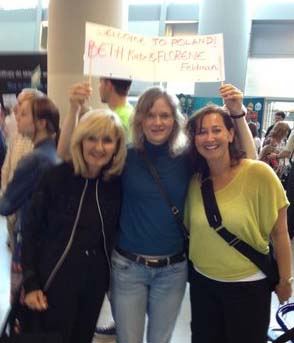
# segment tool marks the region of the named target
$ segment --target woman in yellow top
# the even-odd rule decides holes
[[[190,184],[185,210],[185,222],[190,230],[190,257],[194,266],[191,278],[190,291],[192,314],[192,342],[211,343],[219,342],[226,343],[265,343],[270,317],[270,309],[271,293],[268,281],[264,273],[260,270],[248,259],[231,246],[208,224],[201,193],[201,175],[209,168],[216,199],[224,225],[229,231],[258,251],[265,254],[269,252],[269,240],[272,239],[278,265],[280,280],[275,290],[281,304],[291,296],[291,257],[290,244],[287,230],[286,213],[288,202],[279,179],[269,166],[259,161],[244,159],[238,150],[235,141],[235,133],[232,121],[241,118],[239,114],[229,116],[222,108],[212,105],[202,109],[189,119],[187,130],[190,140],[192,158],[196,167],[196,173]]]

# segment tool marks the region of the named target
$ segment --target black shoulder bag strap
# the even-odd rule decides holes
[[[183,218],[181,213],[179,209],[174,205],[166,192],[162,184],[159,176],[157,171],[153,165],[150,159],[149,159],[145,150],[144,149],[141,153],[147,165],[152,176],[159,188],[160,192],[168,205],[170,209],[173,216],[180,227],[184,236],[184,238],[187,242],[189,239],[189,232],[183,222]]]
[[[271,288],[272,290],[278,282],[279,278],[277,265],[271,253],[266,255],[259,252],[230,232],[224,227],[222,223],[222,219],[216,200],[213,187],[213,184],[208,171],[206,171],[202,176],[202,181],[201,190],[205,211],[209,224],[229,245],[233,247],[250,260],[267,276],[270,282]]]

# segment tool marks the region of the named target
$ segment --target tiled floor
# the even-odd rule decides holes
[[[10,255],[8,250],[6,246],[6,224],[5,220],[0,215],[0,324],[5,316],[8,306],[9,292],[9,273]],[[172,343],[186,343],[190,342],[190,332],[189,328],[190,314],[189,301],[188,288],[183,302],[181,311],[174,333]],[[103,324],[107,323],[110,311],[109,304],[105,302],[99,323]],[[278,307],[277,297],[273,294],[272,305],[272,315],[271,326],[276,327],[275,314]],[[93,343],[115,343],[115,339],[99,338],[95,337]],[[292,240],[292,251],[294,251],[294,243]],[[294,297],[290,300],[294,303]]]

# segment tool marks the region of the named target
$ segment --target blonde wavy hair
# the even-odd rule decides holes
[[[290,130],[290,128],[288,124],[282,121],[280,121],[276,123],[272,129],[268,137],[270,137],[280,141],[285,138],[286,138]]]
[[[86,177],[88,170],[83,154],[82,145],[83,140],[91,136],[103,136],[107,135],[114,136],[116,140],[116,151],[113,157],[106,167],[104,167],[102,171],[102,177],[106,181],[117,175],[121,174],[125,162],[126,154],[126,146],[124,130],[121,122],[118,116],[110,110],[102,109],[96,109],[88,112],[84,115],[75,129],[72,136],[70,146],[71,157],[74,168],[75,175],[79,175]]]

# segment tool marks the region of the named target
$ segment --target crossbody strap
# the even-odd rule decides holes
[[[183,222],[183,218],[181,213],[179,209],[174,205],[164,188],[161,181],[158,173],[151,161],[148,157],[146,151],[142,150],[141,154],[147,165],[152,176],[159,188],[161,194],[165,200],[169,207],[173,216],[180,227],[184,236],[185,239],[189,239],[189,232]]]
[[[209,171],[208,171],[202,175],[202,179],[201,192],[203,200],[205,211],[209,224],[227,243],[249,259],[262,271],[269,277],[272,277],[272,260],[269,253],[266,255],[259,252],[248,244],[240,239],[225,228],[222,223],[222,219],[217,203],[214,192],[212,180],[209,176]]]

